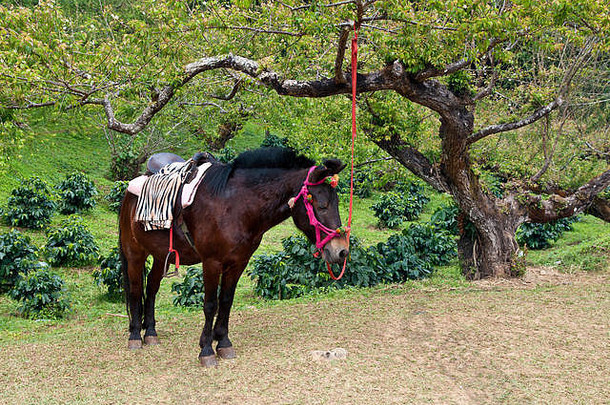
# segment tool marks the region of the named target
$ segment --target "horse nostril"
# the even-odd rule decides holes
[[[346,249],[341,249],[339,252],[339,256],[341,259],[345,259],[346,258],[348,254],[348,250]]]

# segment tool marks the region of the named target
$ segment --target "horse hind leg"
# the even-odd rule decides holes
[[[129,349],[142,349],[141,331],[142,327],[143,303],[144,271],[144,267],[146,256],[127,257],[123,262],[126,291],[126,296],[129,319],[129,330],[130,334],[128,344]]]
[[[146,294],[144,302],[144,314],[143,327],[145,330],[144,343],[148,345],[158,345],[159,341],[156,330],[155,305],[156,296],[158,292],[163,275],[164,260],[154,259],[152,268],[147,278],[146,289]]]

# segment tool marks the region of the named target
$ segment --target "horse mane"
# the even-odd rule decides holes
[[[304,156],[299,154],[291,148],[266,147],[244,152],[237,156],[231,163],[225,164],[216,164],[209,168],[204,178],[204,182],[214,195],[220,194],[224,189],[229,179],[237,169],[283,169],[287,170],[308,168],[316,164],[314,161]]]

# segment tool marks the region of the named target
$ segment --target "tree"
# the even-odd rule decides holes
[[[519,252],[514,232],[523,221],[542,222],[570,216],[589,208],[594,200],[601,213],[608,200],[596,197],[610,184],[610,171],[607,166],[608,140],[607,81],[590,78],[607,75],[609,6],[601,1],[557,2],[455,0],[439,1],[296,1],[269,2],[235,1],[177,2],[172,0],[139,2],[125,19],[110,6],[100,9],[100,17],[81,15],[69,18],[50,0],[32,8],[0,7],[4,25],[0,41],[1,74],[10,86],[1,90],[0,99],[5,110],[52,106],[63,109],[97,106],[104,110],[108,129],[131,135],[141,132],[153,119],[184,105],[203,105],[222,88],[271,89],[281,96],[319,98],[351,93],[351,73],[344,68],[346,46],[353,26],[359,29],[361,52],[357,88],[361,110],[361,124],[373,142],[434,188],[452,194],[465,218],[475,224],[474,240],[463,234],[458,245],[463,271],[469,278],[510,277]],[[578,182],[555,181],[561,174],[578,170],[578,159],[567,160],[564,170],[551,170],[560,155],[558,147],[575,137],[591,148],[586,171],[578,176]],[[422,115],[422,110],[430,113],[421,119],[436,125],[437,151],[425,151],[417,132],[406,137],[405,118]],[[491,143],[511,142],[525,146],[531,161],[515,170],[512,162],[495,157]],[[579,117],[578,106],[598,106],[601,126],[591,127],[592,133],[575,134],[591,117]],[[502,194],[494,195],[486,185],[484,173],[490,173],[503,183]],[[566,149],[579,156],[578,145]],[[594,156],[591,150],[601,151],[601,158]]]

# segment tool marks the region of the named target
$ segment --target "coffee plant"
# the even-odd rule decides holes
[[[7,203],[7,207],[3,211],[3,218],[9,225],[14,226],[36,229],[40,229],[50,223],[52,216],[56,209],[56,204],[53,200],[50,189],[46,182],[35,176],[21,181],[21,185],[12,191]]]
[[[204,289],[203,272],[200,267],[189,267],[182,281],[180,282],[174,282],[171,287],[171,291],[177,294],[173,299],[173,304],[177,306],[190,307],[203,307],[204,299]]]
[[[396,192],[390,191],[391,192],[384,193],[376,203],[371,206],[371,208],[378,219],[378,225],[381,227],[385,227],[394,229],[401,225],[405,221],[404,213],[406,208],[403,197]]]
[[[34,272],[31,272],[17,282],[14,289],[11,290],[10,296],[21,303],[18,309],[23,317],[35,319],[53,319],[62,318],[70,307],[70,302],[64,287],[64,281],[56,274],[49,272],[48,267],[45,266]]]
[[[96,202],[94,198],[98,193],[94,184],[83,172],[74,172],[66,177],[63,181],[58,184],[56,188],[61,199],[60,206],[60,212],[63,214],[71,214],[83,212],[93,208]]]
[[[29,237],[16,230],[12,230],[8,232],[0,235],[0,294],[12,289],[20,279],[31,271],[39,269],[42,265],[38,260],[38,250],[36,246],[32,244]]]
[[[124,282],[121,262],[118,247],[114,247],[106,257],[99,256],[99,262],[100,268],[95,270],[92,275],[97,285],[106,287],[108,291],[108,295],[113,298],[117,298],[121,296],[124,291]]]
[[[47,229],[46,234],[48,239],[46,244],[43,249],[45,255],[49,263],[53,266],[76,265],[85,265],[90,264],[97,259],[99,249],[92,235],[80,217],[72,215],[60,223],[59,227],[55,229]]]
[[[575,217],[564,218],[554,221],[541,224],[535,223],[524,223],[517,229],[516,236],[518,242],[522,245],[524,245],[533,250],[549,248],[552,242],[556,241],[564,232],[573,230],[573,223],[579,220],[577,216]]]
[[[274,134],[272,134],[268,131],[267,131],[264,139],[261,143],[260,147],[288,147],[289,143],[288,138],[285,137],[281,138]]]
[[[403,214],[406,220],[413,221],[417,219],[427,204],[431,200],[425,194],[425,189],[423,185],[417,182],[410,182],[408,183],[400,183],[396,185],[396,191],[402,195],[404,206],[404,212]]]
[[[113,211],[118,213],[120,209],[122,202],[124,196],[128,186],[129,182],[120,180],[114,182],[108,194],[105,198],[109,203],[109,208]]]

